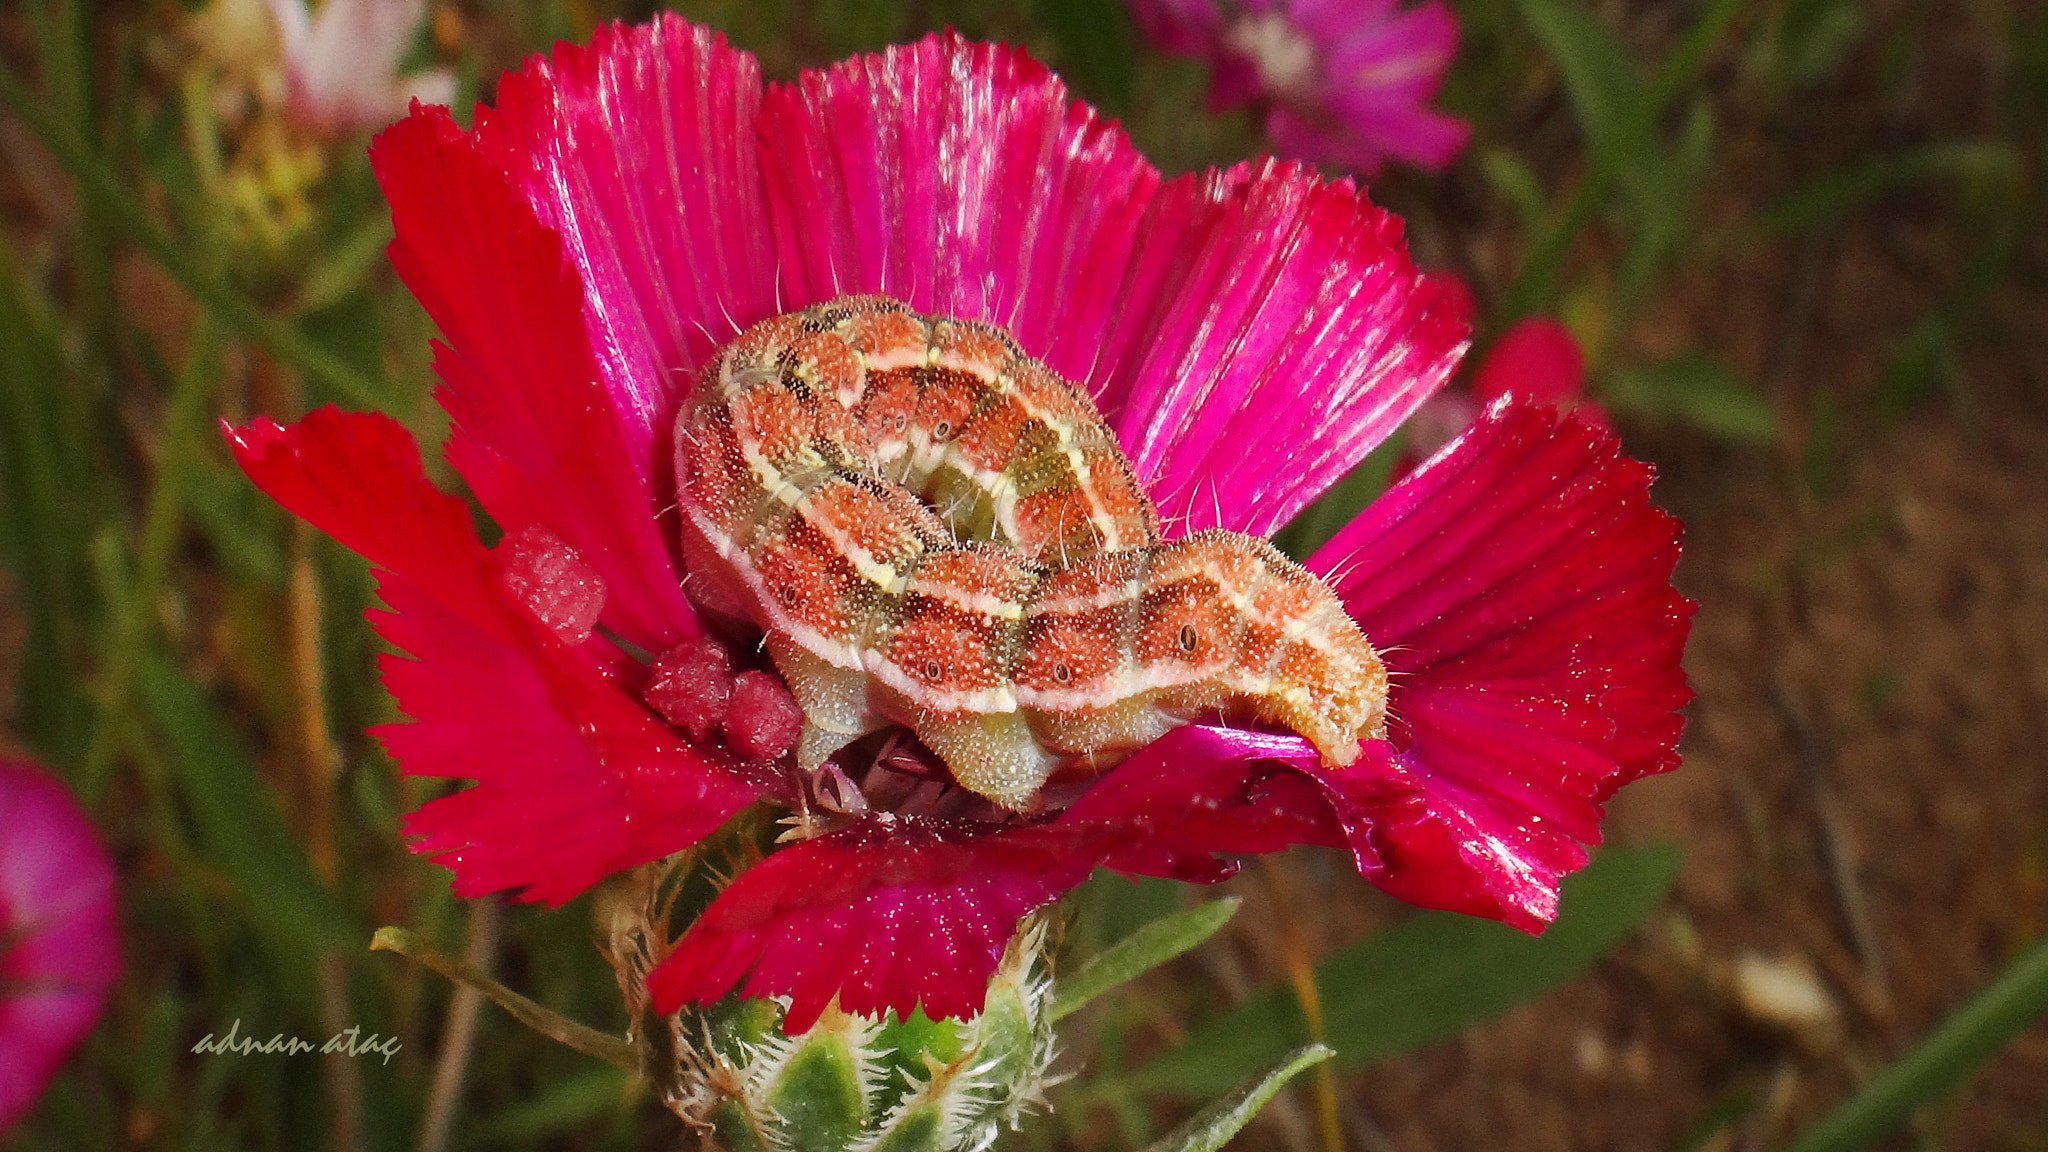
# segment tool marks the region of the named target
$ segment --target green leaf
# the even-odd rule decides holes
[[[1540,230],[1547,212],[1547,197],[1535,172],[1518,156],[1502,148],[1488,146],[1478,152],[1481,170],[1488,182],[1514,209],[1522,232],[1533,235]]]
[[[1601,383],[1599,397],[1617,408],[1663,420],[1679,420],[1733,441],[1772,442],[1778,431],[1775,416],[1762,396],[1725,364],[1696,351],[1688,351],[1662,364],[1618,369]]]
[[[1644,98],[1642,83],[1626,48],[1585,6],[1568,0],[1518,0],[1517,6],[1557,66],[1591,150],[1597,154],[1618,147],[1631,147],[1640,142],[1628,140],[1627,123],[1631,112]]]
[[[1803,86],[1827,78],[1866,32],[1869,22],[1862,5],[1851,0],[1790,0],[1778,21],[1775,39],[1769,46],[1779,72],[1792,84]]]
[[[364,286],[383,263],[386,247],[393,238],[393,229],[388,217],[379,214],[365,221],[340,240],[314,263],[299,284],[294,310],[301,313],[315,312],[334,306]]]
[[[1119,986],[1199,945],[1222,927],[1241,905],[1241,898],[1231,897],[1204,903],[1152,922],[1089,960],[1074,975],[1057,986],[1050,1012],[1051,1021],[1057,1022],[1105,992]]]
[[[622,1070],[607,1066],[596,1066],[558,1078],[530,1098],[494,1113],[486,1120],[481,1120],[462,1138],[465,1148],[502,1148],[517,1142],[531,1142],[542,1136],[571,1131],[592,1132],[599,1118],[621,1108],[635,1080]]]
[[[1125,5],[1094,0],[1037,0],[1035,6],[1037,19],[1051,33],[1059,49],[1059,71],[1087,97],[1117,114],[1130,108],[1135,82],[1135,33]]]
[[[72,774],[91,736],[92,709],[83,667],[98,655],[91,650],[92,587],[84,560],[96,525],[106,514],[106,476],[90,430],[92,390],[65,361],[60,330],[37,293],[17,275],[6,241],[0,238],[0,559],[19,582],[15,608],[27,629],[20,651],[17,715],[21,733],[56,769]]]
[[[1847,217],[1880,196],[1898,188],[1942,178],[1984,182],[2019,178],[2023,162],[2019,150],[2010,142],[1995,140],[1948,140],[1868,160],[1847,169],[1837,169],[1789,193],[1759,214],[1752,227],[1759,233],[1798,233]]]
[[[1318,1043],[1296,1049],[1282,1057],[1270,1070],[1242,1081],[1227,1093],[1160,1140],[1148,1146],[1145,1152],[1214,1152],[1245,1126],[1270,1099],[1296,1074],[1331,1057],[1331,1049]]]
[[[1927,398],[1941,385],[1957,377],[1959,368],[1948,327],[1939,313],[1929,313],[1913,324],[1895,345],[1882,377],[1882,396],[1890,411],[1899,412]]]
[[[314,873],[299,836],[289,824],[256,769],[240,733],[228,725],[195,686],[156,652],[144,652],[138,663],[138,683],[156,726],[166,738],[182,799],[192,814],[198,846],[208,862],[221,868],[242,900],[258,937],[296,980],[309,981],[319,953],[328,949],[354,947],[358,938],[351,914]]]
[[[1329,956],[1315,967],[1325,1018],[1324,1039],[1336,1049],[1340,1066],[1353,1067],[1445,1038],[1576,977],[1645,920],[1674,880],[1681,853],[1673,845],[1608,850],[1564,884],[1561,915],[1541,937],[1531,937],[1499,923],[1450,913],[1424,913]],[[1134,1074],[1130,1087],[1182,1094],[1215,1091],[1305,1040],[1308,1034],[1291,987],[1278,983],[1200,1025],[1184,1044]]]
[[[2042,936],[2021,953],[2000,976],[1934,1029],[1916,1048],[1886,1068],[1841,1106],[1796,1138],[1784,1152],[1850,1152],[1873,1143],[1905,1121],[1915,1109],[1952,1091],[1987,1059],[2033,1023],[2048,1016],[2048,936]]]

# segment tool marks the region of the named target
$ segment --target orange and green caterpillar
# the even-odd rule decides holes
[[[966,788],[1012,810],[1027,811],[1044,781],[1065,765],[1105,766],[1205,713],[1248,716],[1284,725],[1311,741],[1331,766],[1354,762],[1361,741],[1383,735],[1388,680],[1382,661],[1324,583],[1256,537],[1216,529],[1162,542],[1155,508],[1087,394],[984,324],[922,315],[889,298],[855,295],[764,321],[746,330],[703,371],[675,431],[678,491],[692,591],[710,609],[751,619],[805,714],[797,763],[813,771],[848,743],[894,722],[909,726]]]

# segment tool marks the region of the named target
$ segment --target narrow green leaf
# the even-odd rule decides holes
[[[1635,149],[1644,143],[1627,130],[1628,117],[1644,100],[1643,86],[1626,48],[1585,6],[1572,0],[1516,0],[1519,10],[1556,64],[1592,151],[1597,154],[1617,148]]]
[[[1905,1121],[1915,1109],[1946,1094],[1964,1082],[1988,1058],[2037,1021],[2048,1016],[2048,934],[2027,947],[2002,974],[1938,1026],[1916,1048],[1886,1068],[1841,1106],[1796,1138],[1784,1152],[1850,1152],[1873,1143]]]
[[[1523,266],[1492,319],[1503,326],[1531,313],[1552,307],[1575,236],[1595,218],[1616,183],[1625,179],[1638,206],[1646,193],[1639,178],[1633,176],[1630,162],[1640,156],[1656,156],[1652,135],[1667,106],[1690,84],[1708,55],[1744,4],[1744,0],[1712,0],[1667,57],[1646,89],[1619,106],[1627,113],[1611,146],[1601,146],[1588,129],[1592,164],[1552,226],[1535,234]],[[1525,18],[1555,52],[1578,52],[1590,59],[1577,67],[1559,59],[1569,87],[1576,69],[1592,75],[1616,72],[1613,38],[1595,23],[1596,32],[1576,37],[1570,29],[1593,19],[1583,7],[1560,0],[1521,0]],[[1581,43],[1580,49],[1550,45],[1551,38]],[[1589,94],[1604,91],[1603,85],[1584,79]],[[1610,41],[1607,48],[1584,48],[1602,37]],[[1624,56],[1618,68],[1634,75]],[[1596,101],[1602,110],[1618,95]]]
[[[364,222],[336,243],[316,261],[299,284],[293,310],[302,313],[319,311],[333,306],[362,287],[382,264],[386,246],[394,236],[389,217],[379,213]]]
[[[1899,412],[1927,398],[1940,385],[1956,377],[1959,369],[1948,325],[1938,311],[1922,316],[1898,340],[1884,369],[1881,390],[1887,409]]]
[[[1267,1071],[1242,1081],[1227,1093],[1160,1140],[1148,1146],[1145,1152],[1215,1152],[1248,1123],[1293,1076],[1331,1056],[1332,1050],[1318,1043],[1293,1050]]]
[[[1776,417],[1761,395],[1725,364],[1696,351],[1689,351],[1661,364],[1618,369],[1603,381],[1599,389],[1600,397],[1615,407],[1659,419],[1682,421],[1719,436],[1746,442],[1770,442],[1778,435]]]
[[[1775,36],[1767,43],[1767,61],[1788,83],[1804,86],[1829,77],[1843,58],[1864,36],[1870,24],[1861,4],[1851,0],[1789,0],[1776,23]]]
[[[1240,897],[1229,897],[1198,905],[1155,921],[1090,959],[1071,977],[1057,985],[1049,1016],[1057,1022],[1108,990],[1115,988],[1194,948],[1218,931],[1234,914],[1241,903]]]
[[[1339,1065],[1353,1067],[1445,1038],[1576,977],[1645,920],[1674,880],[1681,853],[1673,845],[1608,850],[1564,884],[1561,915],[1540,938],[1494,922],[1448,913],[1424,913],[1329,956],[1316,967],[1325,1020],[1324,1039],[1337,1050]],[[1218,1090],[1306,1039],[1307,1032],[1291,987],[1278,983],[1201,1025],[1185,1043],[1133,1075],[1131,1088],[1188,1094]]]
[[[94,605],[84,560],[97,523],[108,514],[104,474],[89,431],[89,391],[66,364],[58,327],[36,294],[17,275],[8,245],[0,238],[0,559],[19,581],[19,610],[27,628],[20,655],[18,715],[23,734],[58,770],[73,772],[91,735],[91,712],[87,674]]]
[[[258,936],[280,958],[282,970],[309,981],[319,953],[356,939],[348,911],[314,873],[300,838],[286,820],[258,772],[240,733],[224,721],[204,695],[158,653],[146,650],[138,655],[137,681],[157,729],[165,736],[180,793],[194,820],[197,844],[206,861],[221,868],[234,887]]]
[[[1882,195],[1899,188],[1936,179],[1985,180],[2016,178],[2023,164],[2019,150],[2010,142],[1994,140],[1948,140],[1890,155],[1876,157],[1844,169],[1837,169],[1791,192],[1758,214],[1752,227],[1759,233],[1797,233],[1846,217]]]
[[[1535,172],[1518,155],[1498,147],[1487,147],[1478,151],[1480,167],[1488,182],[1514,209],[1523,233],[1532,235],[1540,231],[1547,208],[1547,197]]]

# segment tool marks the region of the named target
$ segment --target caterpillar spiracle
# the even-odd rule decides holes
[[[1156,511],[1110,429],[1086,394],[987,324],[922,315],[885,296],[848,296],[751,326],[705,367],[676,425],[678,496],[693,593],[711,609],[752,620],[805,715],[797,763],[814,771],[850,742],[895,722],[908,726],[948,767],[959,784],[1011,810],[1027,811],[1047,778],[1066,767],[1106,767],[1183,723],[1212,712],[1276,722],[1307,738],[1331,766],[1354,762],[1362,740],[1383,735],[1388,678],[1380,658],[1326,585],[1260,538],[1216,529],[1162,541]]]

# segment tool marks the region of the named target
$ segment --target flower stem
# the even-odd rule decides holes
[[[474,1044],[483,994],[475,985],[460,983],[449,1005],[441,1050],[437,1057],[430,1093],[414,1152],[442,1152],[447,1146]],[[494,900],[477,900],[471,904],[469,939],[465,949],[464,962],[477,972],[488,971],[496,948],[500,907]]]
[[[1275,909],[1280,925],[1284,958],[1291,984],[1302,1011],[1309,1039],[1314,1046],[1322,1046],[1326,1035],[1319,989],[1312,961],[1296,915],[1296,885],[1284,857],[1263,856],[1259,859],[1275,897]],[[1326,1060],[1316,1065],[1314,1087],[1320,1131],[1326,1152],[1343,1152],[1344,1144],[1333,1071]]]
[[[476,989],[528,1027],[575,1050],[611,1064],[637,1076],[642,1072],[639,1057],[633,1044],[564,1017],[507,988],[464,961],[443,956],[409,930],[391,925],[378,929],[371,942],[371,950],[388,950],[404,955],[454,981]]]

